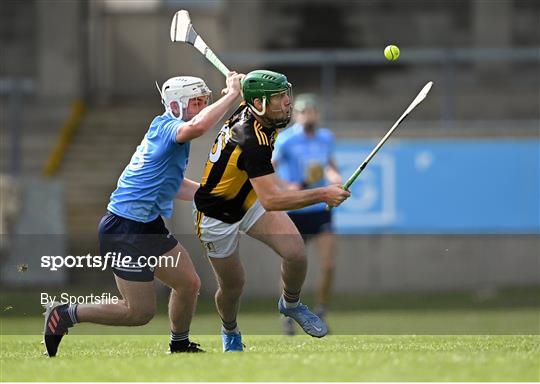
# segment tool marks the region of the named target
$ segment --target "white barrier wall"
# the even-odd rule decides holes
[[[488,289],[507,286],[540,285],[540,236],[532,235],[523,236],[495,235],[476,236],[440,235],[362,235],[362,236],[339,236],[335,285],[336,292],[426,291],[472,289]],[[279,284],[280,258],[264,245],[243,235],[240,246],[240,253],[246,269],[247,283],[245,295],[268,295],[278,291]],[[178,202],[171,226],[176,234],[192,234],[186,245],[202,278],[204,292],[213,292],[215,288],[214,277],[200,245],[195,239],[191,211],[191,203]],[[210,145],[214,138],[213,133],[192,142],[191,157],[187,176],[199,182]],[[318,257],[314,249],[309,247],[309,268],[305,291],[314,291],[318,271]]]

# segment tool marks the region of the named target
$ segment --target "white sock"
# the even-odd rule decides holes
[[[233,333],[239,333],[239,327],[237,326],[233,329],[232,330],[228,330],[224,327],[222,325],[222,330],[223,332],[228,334]]]
[[[299,300],[293,303],[291,303],[285,300],[285,298],[283,298],[283,301],[285,308],[290,309],[295,308],[299,305],[300,301]]]

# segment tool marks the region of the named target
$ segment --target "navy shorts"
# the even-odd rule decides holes
[[[99,228],[99,242],[101,255],[103,258],[106,254],[119,256],[123,258],[129,256],[130,260],[125,259],[122,265],[111,266],[114,274],[123,279],[130,281],[148,282],[154,280],[154,268],[146,265],[147,258],[153,255],[154,259],[172,250],[178,243],[166,227],[161,217],[147,223],[135,221],[107,212],[100,221]]]
[[[332,232],[332,215],[331,211],[323,210],[324,211],[290,212],[287,213],[306,242],[308,240],[312,237],[324,232]]]

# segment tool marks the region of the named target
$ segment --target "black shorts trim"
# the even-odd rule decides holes
[[[121,255],[121,257],[130,256],[131,258],[130,264],[111,268],[114,274],[123,279],[130,281],[137,281],[144,282],[153,281],[154,277],[154,268],[139,265],[141,256],[161,256],[174,248],[179,243],[166,227],[163,219],[159,217],[152,221],[147,223],[139,222],[122,217],[108,211],[102,218],[98,227],[100,252],[102,256],[108,255]]]

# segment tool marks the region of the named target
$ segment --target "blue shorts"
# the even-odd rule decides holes
[[[137,281],[144,282],[153,281],[154,277],[154,268],[144,265],[147,263],[141,259],[151,256],[158,257],[165,254],[176,246],[178,242],[167,229],[161,217],[147,223],[139,222],[135,221],[107,212],[100,221],[99,228],[99,242],[101,255],[119,255],[122,257],[130,256],[129,265],[124,264],[120,266],[112,267],[113,273],[123,279],[130,281]]]
[[[332,215],[331,211],[323,210],[324,211],[316,210],[318,211],[296,212],[288,212],[289,216],[306,242],[308,240],[312,237],[324,232],[332,232]]]

